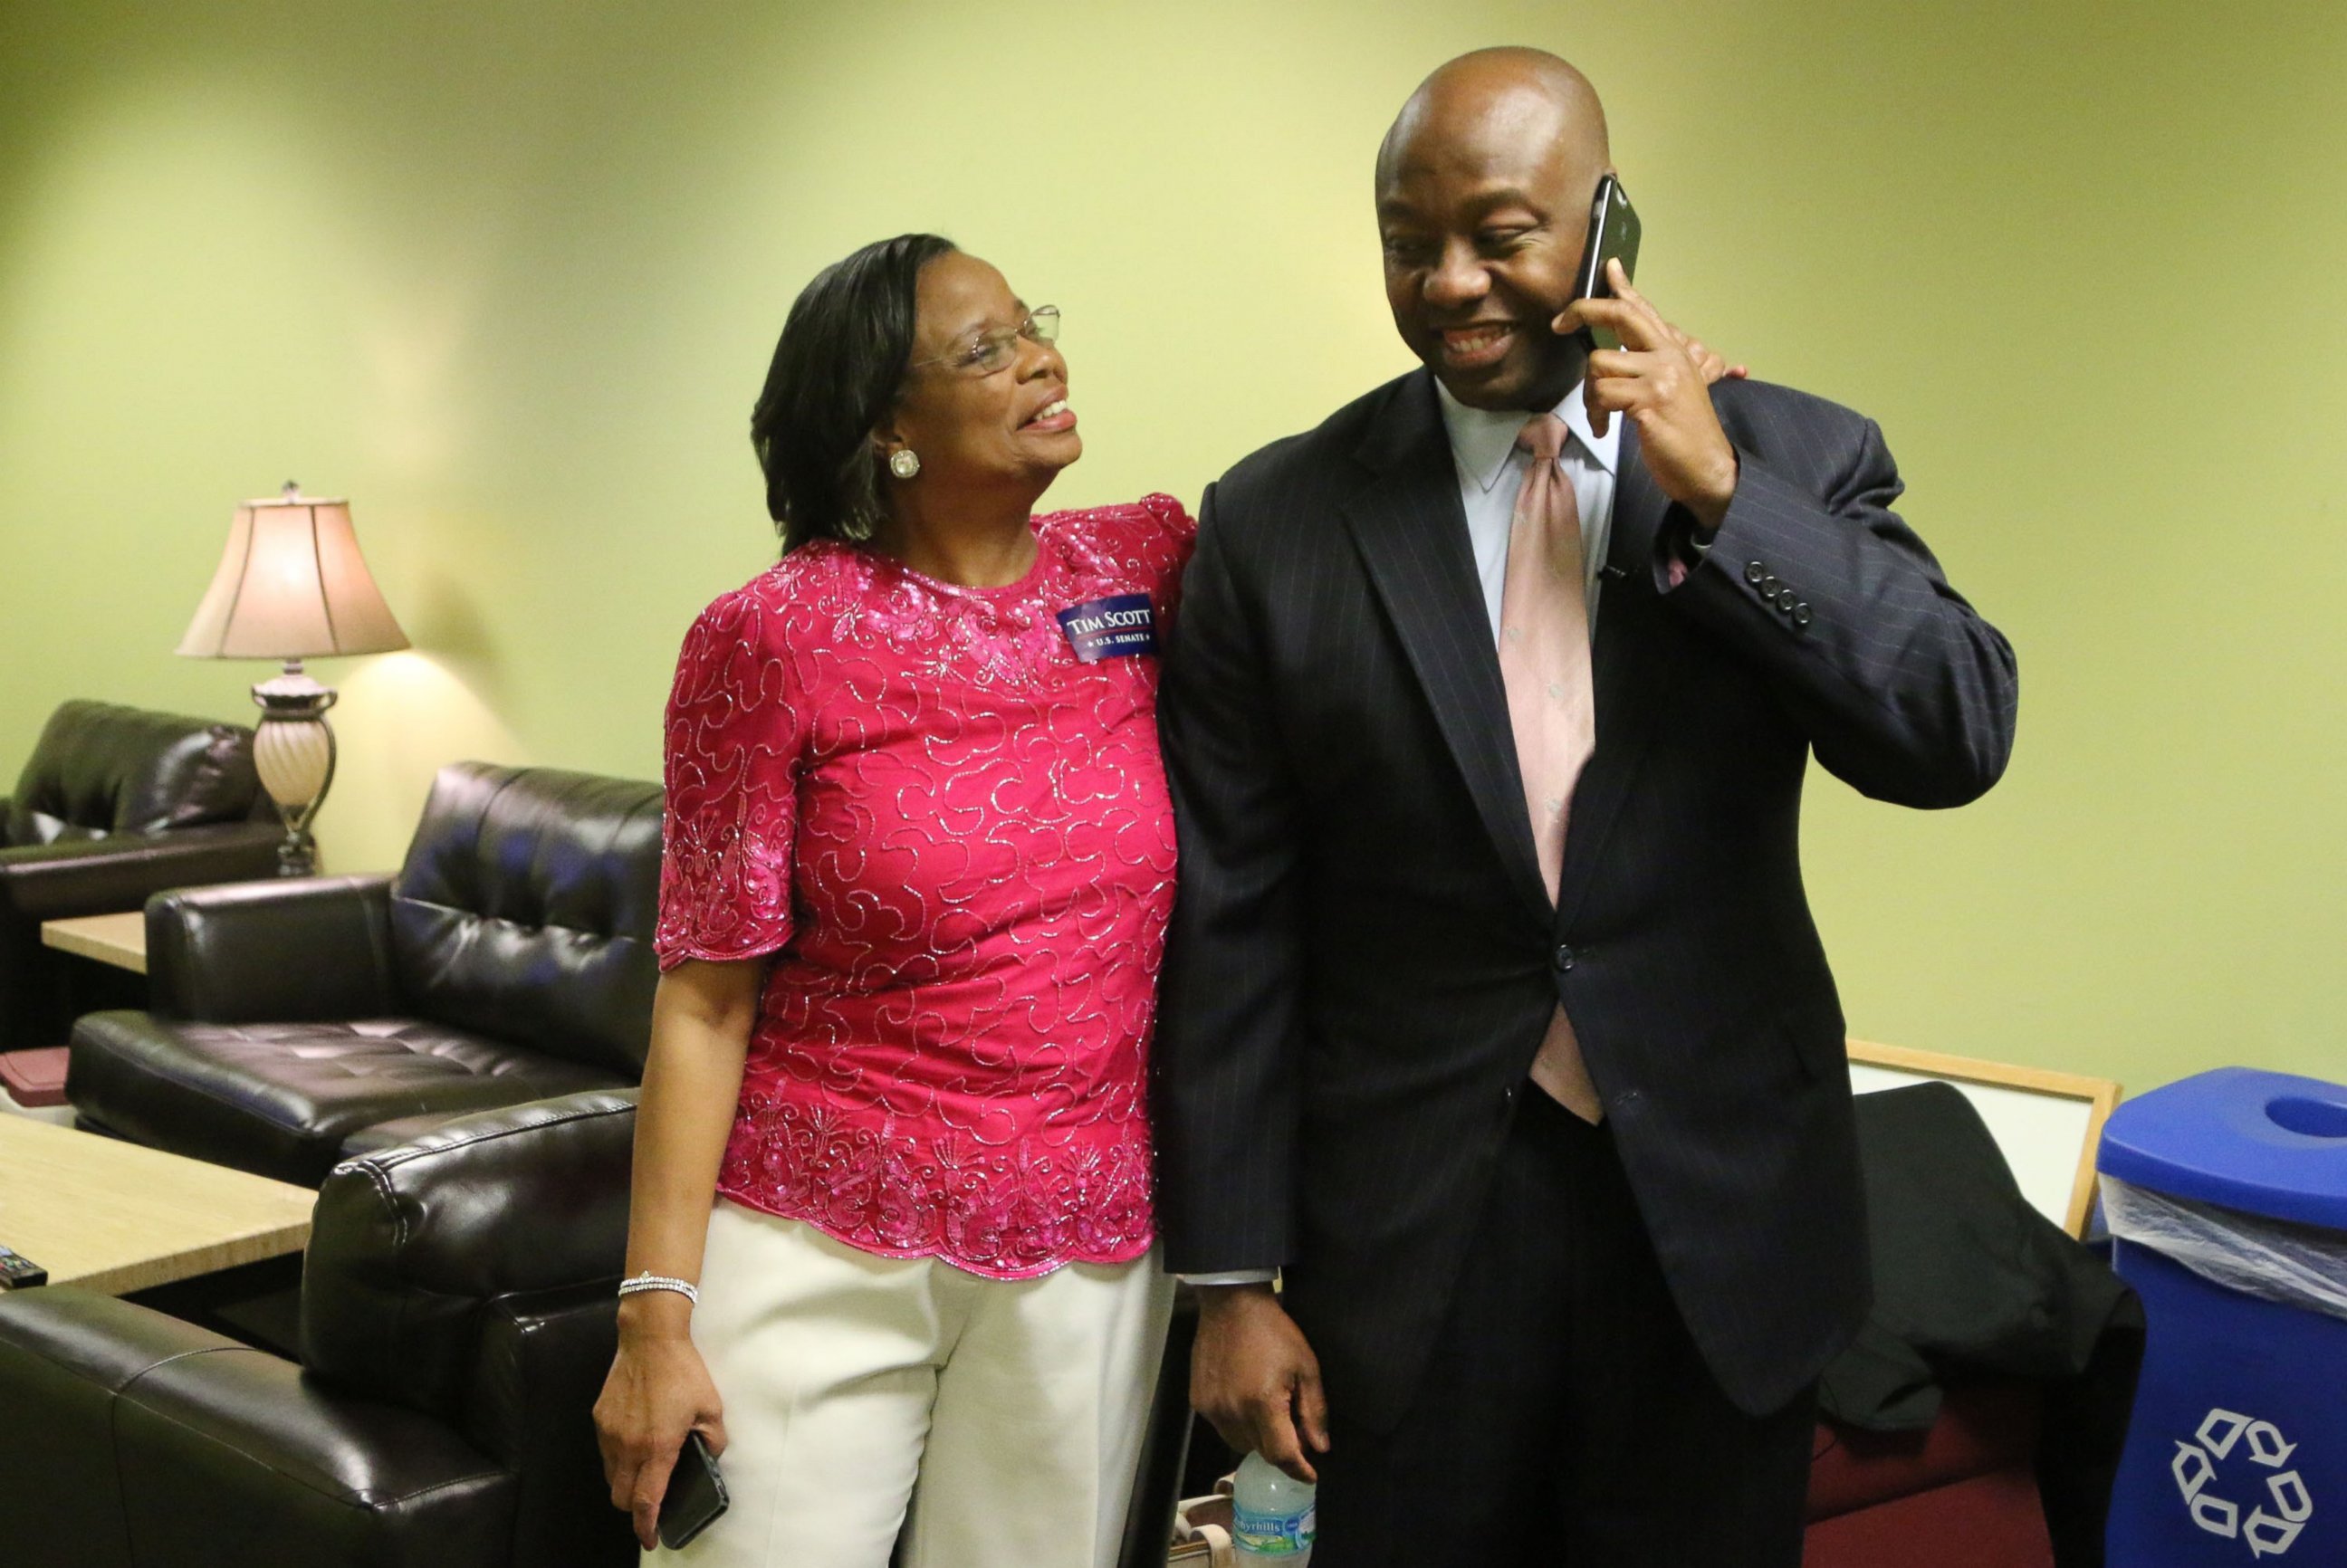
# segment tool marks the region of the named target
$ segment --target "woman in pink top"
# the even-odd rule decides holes
[[[720,1450],[732,1507],[678,1562],[883,1568],[902,1529],[909,1564],[1087,1568],[1113,1560],[1172,1291],[1153,1267],[1143,1072],[1176,855],[1154,724],[1157,661],[1194,525],[1172,498],[1035,516],[1034,502],[1081,451],[1052,309],[1025,306],[994,269],[931,235],[873,244],[818,275],[793,306],[752,429],[785,548],[781,563],[709,606],[686,636],[666,722],[667,830],[658,949],[662,973],[641,1107],[620,1347],[596,1414],[615,1499],[647,1545],[672,1464],[689,1430]]]

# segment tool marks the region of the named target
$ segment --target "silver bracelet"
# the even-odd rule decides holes
[[[696,1286],[681,1278],[653,1275],[648,1270],[638,1276],[622,1281],[618,1287],[618,1294],[621,1296],[642,1291],[657,1290],[672,1291],[682,1295],[693,1305],[698,1305],[698,1291]]]

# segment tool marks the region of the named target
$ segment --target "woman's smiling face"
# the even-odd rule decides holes
[[[1074,413],[1067,404],[1067,367],[1056,346],[1029,334],[1030,311],[993,265],[955,251],[939,257],[923,268],[917,283],[915,341],[907,373],[888,427],[879,433],[883,456],[907,446],[920,459],[917,483],[945,490],[1030,487],[1037,495],[1082,452]]]

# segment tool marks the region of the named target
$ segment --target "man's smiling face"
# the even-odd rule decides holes
[[[1378,205],[1387,292],[1395,324],[1406,343],[1462,404],[1489,409],[1551,408],[1581,375],[1583,353],[1575,339],[1553,333],[1549,322],[1573,296],[1594,187],[1606,164],[1603,125],[1544,83],[1493,70],[1431,79],[1397,121],[1378,159]]]

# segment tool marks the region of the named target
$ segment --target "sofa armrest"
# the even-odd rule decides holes
[[[606,1278],[556,1291],[503,1296],[487,1304],[463,1430],[471,1441],[518,1477],[514,1556],[509,1568],[634,1568],[640,1556],[628,1517],[610,1506],[591,1414],[617,1349],[615,1283]]]
[[[487,1307],[497,1300],[589,1286],[612,1291],[622,1273],[628,1212],[636,1091],[599,1089],[456,1117],[409,1143],[343,1162],[321,1187],[305,1266],[302,1307],[303,1361],[320,1376],[359,1394],[459,1419],[467,1404]]]
[[[0,920],[14,918],[32,922],[138,908],[152,895],[165,888],[275,876],[281,830],[267,823],[231,823],[98,839],[77,839],[0,849]]]
[[[337,1397],[294,1364],[123,1302],[70,1290],[35,1290],[7,1300],[0,1323],[0,1378],[43,1378],[45,1397],[8,1424],[42,1450],[54,1446],[55,1402],[61,1386],[80,1381],[82,1403],[103,1402],[108,1477],[25,1474],[27,1494],[49,1484],[53,1508],[70,1509],[94,1541],[110,1532],[111,1542],[93,1554],[42,1556],[51,1546],[18,1511],[18,1481],[0,1476],[13,1541],[31,1542],[37,1562],[140,1564],[140,1568],[210,1568],[224,1563],[361,1562],[409,1568],[463,1568],[504,1563],[510,1545],[515,1479],[447,1426],[405,1409]],[[66,1483],[105,1483],[87,1492]]]
[[[292,1022],[384,1017],[400,1010],[391,957],[387,876],[280,879],[180,889],[159,895],[147,904],[148,970],[152,1009],[162,1017],[203,1023]]]
[[[10,1537],[9,1561],[25,1568],[129,1568],[133,1561],[124,1534],[122,1492],[111,1440],[116,1400],[140,1376],[176,1356],[198,1356],[235,1348],[231,1340],[128,1303],[66,1286],[0,1293],[0,1409],[12,1414],[0,1423],[0,1514]]]

